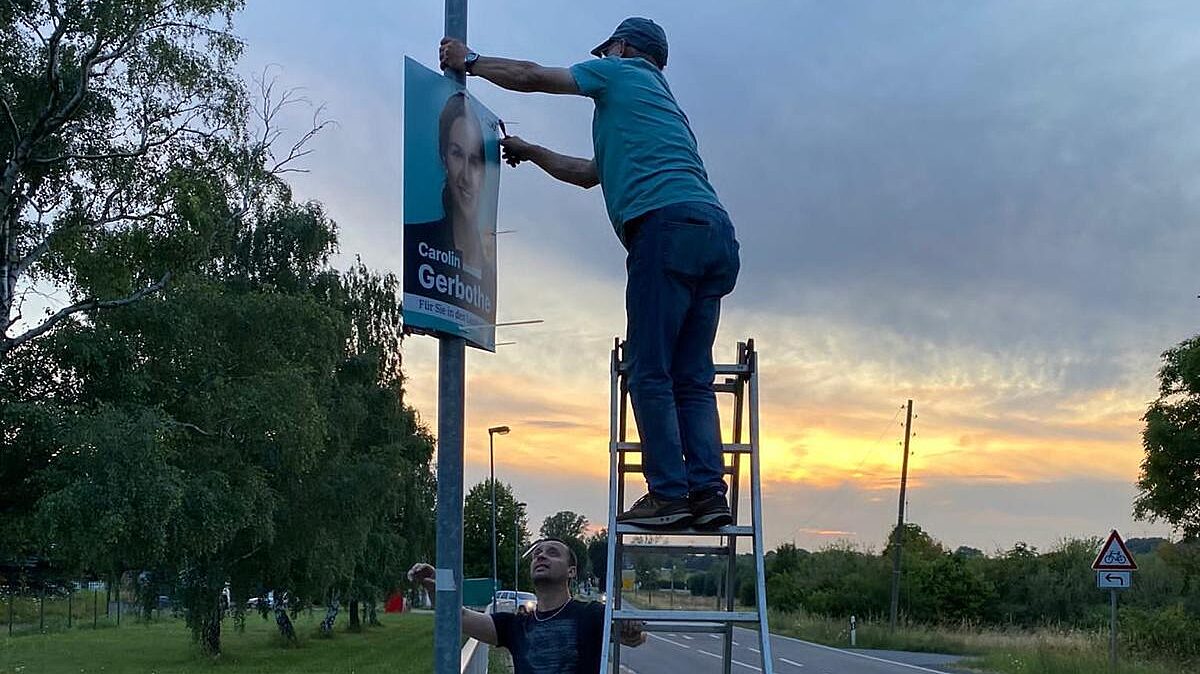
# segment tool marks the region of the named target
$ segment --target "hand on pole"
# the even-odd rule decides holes
[[[435,579],[436,573],[434,567],[426,563],[416,563],[410,569],[407,574],[408,580],[421,584],[429,595],[432,601],[436,595],[436,583]]]
[[[452,70],[458,72],[465,72],[465,59],[470,50],[463,41],[453,38],[446,37],[441,40],[439,47],[439,62],[442,70]]]
[[[517,136],[508,136],[500,140],[500,144],[502,148],[502,154],[504,161],[514,168],[520,163],[531,159],[531,151],[535,146],[528,142]]]

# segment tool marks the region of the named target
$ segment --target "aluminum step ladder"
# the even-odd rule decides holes
[[[712,530],[680,529],[667,530],[616,523],[616,515],[625,510],[625,481],[630,474],[636,482],[635,494],[643,493],[641,461],[631,461],[629,455],[640,455],[640,443],[627,441],[630,404],[620,338],[616,340],[611,359],[610,482],[604,643],[610,645],[602,651],[600,673],[617,674],[621,671],[621,646],[616,620],[645,620],[647,632],[699,632],[723,635],[723,673],[731,674],[735,624],[752,629],[757,626],[762,673],[773,674],[773,664],[766,604],[760,475],[757,358],[752,339],[738,344],[736,363],[716,365],[715,392],[733,395],[732,432],[727,436],[722,432],[724,472],[730,477],[728,495],[734,520],[731,525]],[[625,608],[622,601],[622,574],[626,550],[682,554],[726,555],[725,598],[718,610],[674,610]],[[751,539],[755,565],[756,611],[736,611],[734,585],[739,540]],[[750,465],[751,512],[749,525],[739,519],[740,483],[746,455]],[[645,542],[650,536],[686,542],[665,544]],[[749,443],[745,442],[743,427],[749,428]]]

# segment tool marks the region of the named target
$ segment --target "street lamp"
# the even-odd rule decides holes
[[[528,505],[524,502],[515,503],[514,516],[514,596],[519,588],[520,528],[519,522],[520,522],[521,509]]]
[[[497,532],[496,515],[497,511],[496,490],[494,467],[494,436],[508,434],[510,430],[508,426],[496,426],[488,429],[489,437],[489,454],[491,493],[492,527],[492,567],[493,595],[492,610],[494,614],[496,608],[498,567],[497,562]]]

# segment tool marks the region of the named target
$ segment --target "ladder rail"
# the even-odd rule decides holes
[[[742,443],[742,431],[746,398],[746,382],[740,378],[735,380],[731,442],[738,445]],[[727,537],[726,603],[725,610],[731,612],[735,611],[735,587],[737,567],[737,537]],[[739,521],[740,489],[742,473],[741,454],[736,452],[732,457],[732,473],[729,494],[731,512],[735,522]],[[723,647],[723,671],[730,672],[732,668],[733,644],[733,624],[726,624]],[[748,365],[746,342],[739,342],[737,346],[737,364],[741,366]],[[751,443],[751,451],[755,449]]]
[[[615,573],[620,569],[614,570],[618,539],[616,524],[618,490],[617,489],[621,476],[618,466],[619,456],[623,461],[623,454],[616,451],[618,440],[618,423],[619,339],[615,343],[611,358],[610,373],[610,476],[606,576],[605,582],[606,594],[605,617],[602,642],[602,671],[607,671],[609,655],[614,649],[612,635],[612,614],[614,602],[618,601],[620,592],[615,589],[614,581]]]
[[[619,448],[628,443],[628,418],[630,407],[630,396],[627,379],[623,375],[623,344],[618,340],[614,349],[615,361],[614,375],[616,380],[618,429],[616,450],[621,464],[627,464],[627,454]],[[623,576],[617,579],[618,585],[614,595],[608,595],[607,599],[613,610],[620,611],[623,607],[623,577],[625,550],[621,537],[618,532],[614,563],[617,571]],[[619,471],[617,478],[616,509],[611,513],[615,523],[615,515],[625,509],[625,471]],[[612,670],[620,673],[621,644],[618,638],[613,646]],[[610,541],[613,533],[614,528],[610,528]],[[606,621],[611,625],[612,619]]]
[[[753,339],[748,344],[750,372],[749,387],[750,420],[750,440],[755,449],[751,454],[752,525],[755,531],[753,539],[755,562],[756,601],[759,618],[759,628],[760,646],[764,674],[771,674],[773,667],[773,660],[767,610],[765,579],[765,565],[763,545],[761,475],[759,412],[758,398],[759,394],[759,387],[757,353],[753,347]]]

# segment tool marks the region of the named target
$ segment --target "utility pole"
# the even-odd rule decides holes
[[[903,452],[902,472],[900,486],[897,524],[893,534],[893,567],[891,591],[890,614],[889,629],[894,630],[897,624],[899,593],[899,584],[901,572],[901,555],[906,497],[906,491],[912,416],[913,402],[910,398],[907,403]]]
[[[436,539],[434,667],[435,674],[456,674],[460,673],[463,548],[463,455],[465,391],[465,340],[459,336],[440,335],[439,341],[437,499]],[[445,36],[467,41],[467,0],[445,0]],[[446,75],[465,85],[465,75],[447,70]]]

